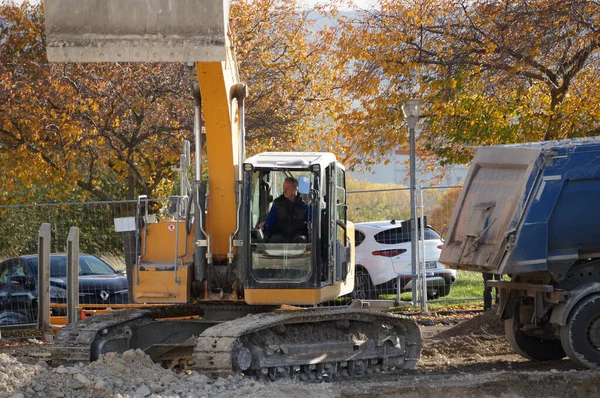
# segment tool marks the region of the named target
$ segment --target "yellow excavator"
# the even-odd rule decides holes
[[[263,153],[246,159],[244,144],[244,100],[247,88],[240,82],[228,27],[228,1],[216,0],[45,0],[47,51],[50,62],[187,62],[196,66],[198,84],[194,87],[196,180],[171,201],[170,216],[158,221],[148,213],[148,198],[139,198],[137,262],[131,275],[134,302],[153,306],[109,312],[67,325],[56,335],[52,355],[53,365],[92,361],[105,353],[140,348],[161,364],[187,366],[213,376],[236,374],[307,379],[361,374],[390,369],[414,368],[421,353],[421,337],[417,323],[407,318],[347,307],[325,308],[317,305],[352,292],[354,283],[354,227],[347,217],[345,170],[332,153],[316,152]],[[271,243],[260,228],[286,177],[294,177],[308,205],[307,242],[298,243]],[[202,128],[205,128],[208,182],[201,178]],[[182,155],[181,169],[189,163],[189,144]]]

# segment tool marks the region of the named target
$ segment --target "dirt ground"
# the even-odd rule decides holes
[[[277,397],[294,396],[295,398],[308,397],[430,397],[438,396],[449,397],[545,397],[600,397],[600,370],[590,370],[576,365],[567,359],[559,361],[543,362],[529,361],[513,353],[505,340],[501,323],[491,312],[477,314],[468,320],[444,322],[457,324],[441,326],[439,322],[430,326],[422,326],[423,344],[422,357],[415,370],[398,373],[370,375],[360,379],[338,381],[316,384],[284,380],[260,386],[259,391],[246,396]],[[49,359],[49,345],[30,337],[0,339],[0,354],[9,354],[25,364],[33,364]]]

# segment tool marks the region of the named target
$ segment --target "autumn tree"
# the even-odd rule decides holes
[[[182,140],[191,138],[190,97],[180,94],[189,91],[191,73],[186,73],[182,64],[49,64],[46,59],[41,5],[25,3],[21,5],[3,4],[0,16],[0,55],[2,59],[0,71],[0,166],[3,170],[2,183],[2,202],[27,201],[42,192],[47,199],[66,200],[80,200],[91,198],[98,200],[131,199],[142,193],[150,195],[165,192],[168,178],[172,176],[170,166],[177,164]]]
[[[331,15],[324,7],[308,10],[299,9],[297,0],[234,0],[231,4],[230,16],[241,79],[249,86],[249,94],[247,101],[247,136],[250,153],[256,153],[266,150],[280,150],[313,151],[335,147],[336,136],[330,130],[335,100],[334,77],[337,72],[332,65],[329,56],[331,43],[322,41],[316,23],[318,18],[326,18]]]
[[[0,6],[0,149],[0,167],[6,170],[0,178],[2,203],[35,200],[133,199],[138,195],[163,196],[168,193],[174,175],[169,167],[177,164],[183,139],[192,139],[192,101],[189,89],[194,73],[180,64],[49,64],[46,59],[42,5],[25,2],[19,5],[3,2]],[[265,150],[316,150],[327,148],[331,140],[323,126],[332,120],[332,86],[334,70],[328,66],[326,47],[317,39],[309,13],[296,9],[296,0],[272,0],[250,1],[236,0],[231,3],[231,19],[241,78],[250,88],[246,108],[247,146],[249,154]]]
[[[345,136],[353,154],[368,153],[382,154],[397,145],[406,143],[406,129],[402,120],[401,104],[411,97],[425,98],[426,109],[421,126],[421,154],[436,155],[447,161],[464,161],[469,159],[468,146],[475,145],[557,139],[571,137],[597,135],[600,131],[598,96],[599,85],[600,5],[597,1],[531,0],[508,0],[500,1],[478,0],[412,0],[408,1],[380,0],[378,8],[342,18],[337,31],[339,61],[352,71],[350,77],[338,80],[345,95],[356,106],[340,113],[338,120],[339,132],[353,132]]]

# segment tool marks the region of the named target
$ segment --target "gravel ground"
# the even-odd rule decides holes
[[[0,397],[24,398],[35,397],[153,397],[221,397],[230,396],[279,398],[291,396],[295,398],[314,397],[431,397],[440,395],[446,397],[561,397],[589,397],[600,396],[600,370],[590,370],[576,366],[568,360],[545,362],[528,361],[512,353],[503,336],[501,324],[489,313],[485,313],[452,327],[427,326],[422,328],[424,343],[422,358],[415,370],[392,374],[377,374],[358,379],[319,383],[309,383],[286,380],[268,383],[246,378],[210,379],[195,372],[174,373],[155,364],[143,352],[131,350],[120,355],[112,353],[89,365],[52,368],[46,364],[49,346],[33,339],[23,344],[13,341],[0,347]]]

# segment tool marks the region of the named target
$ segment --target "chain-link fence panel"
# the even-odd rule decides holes
[[[51,227],[51,253],[64,253],[66,249],[67,236],[71,227],[79,227],[80,235],[80,249],[82,253],[106,256],[123,256],[125,251],[123,235],[115,231],[114,219],[124,217],[134,217],[136,213],[137,201],[120,201],[118,202],[95,202],[0,206],[0,259],[4,259],[17,256],[37,253],[37,243],[39,229],[42,223],[49,223]],[[117,261],[116,268],[123,268],[124,264]]]
[[[419,239],[418,247],[420,260],[413,279],[410,224],[405,221],[410,219],[410,189],[405,188],[348,192],[348,218],[355,223],[356,262],[355,287],[352,298],[370,300],[381,299],[396,300],[399,291],[401,301],[411,301],[415,283],[420,295],[426,296],[428,300],[440,299],[448,296],[456,280],[457,271],[448,269],[438,261],[443,242],[441,236],[445,231],[452,215],[453,208],[460,192],[460,186],[422,188],[422,192],[417,192],[416,197],[418,212],[426,217],[426,228],[417,228]]]
[[[3,310],[0,314],[0,326],[7,326],[33,323],[37,320],[38,270],[38,242],[40,227],[44,222],[51,226],[50,249],[50,275],[52,282],[50,288],[50,299],[53,315],[64,315],[67,293],[67,255],[67,240],[70,228],[76,226],[79,230],[79,304],[108,306],[128,302],[128,287],[126,273],[126,257],[135,258],[135,232],[116,232],[114,219],[126,217],[135,217],[137,204],[136,200],[114,202],[68,203],[0,206],[0,298]]]
[[[40,224],[48,222],[51,226],[51,248],[54,264],[51,273],[58,281],[66,275],[63,259],[70,227],[79,227],[80,275],[80,304],[108,303],[112,304],[129,302],[127,297],[131,290],[131,280],[126,285],[127,273],[131,276],[136,254],[140,249],[140,241],[134,229],[119,233],[115,228],[115,219],[129,218],[138,227],[147,213],[167,216],[168,201],[162,199],[145,201],[139,210],[137,201],[103,202],[0,206],[0,299],[4,300],[3,307],[16,309],[0,313],[0,326],[34,322],[37,315],[36,303],[37,247]],[[428,227],[423,230],[424,241],[420,239],[420,252],[425,254],[423,260],[424,269],[417,269],[419,275],[425,275],[425,283],[418,279],[414,282],[411,266],[411,239],[404,221],[410,218],[410,191],[406,188],[347,192],[348,218],[355,223],[356,259],[355,288],[353,293],[327,305],[345,305],[353,298],[396,300],[399,286],[402,301],[410,301],[414,283],[428,299],[443,299],[448,297],[456,281],[456,271],[447,269],[439,261],[441,238],[450,220],[454,205],[460,192],[460,187],[426,187],[417,198],[418,207],[426,215]],[[51,303],[64,303],[66,289],[56,282],[51,292]],[[8,303],[7,297],[20,297],[13,303]],[[91,276],[100,274],[92,284]],[[56,314],[64,310],[54,308]],[[102,264],[108,264],[116,273]]]
[[[461,190],[461,186],[451,186],[445,187],[423,187],[423,200],[422,207],[428,223],[432,228],[443,236],[451,219],[454,207]]]
[[[355,223],[367,222],[381,220],[404,220],[410,218],[410,193],[408,188],[402,188],[398,189],[371,190],[357,191],[347,191],[348,219]]]

